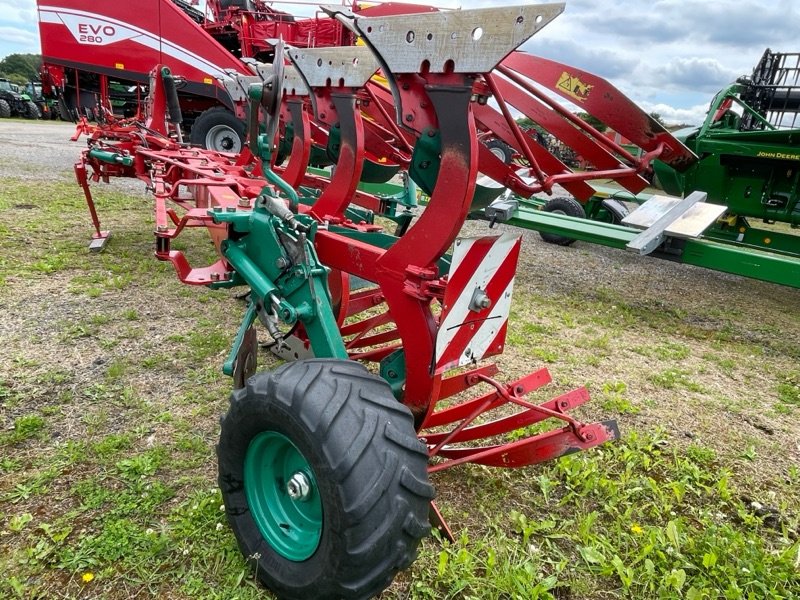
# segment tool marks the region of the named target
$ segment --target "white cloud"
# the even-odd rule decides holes
[[[779,51],[797,51],[794,24],[800,22],[800,3],[795,0],[752,0],[748,2],[693,0],[658,0],[651,2],[636,0],[567,0],[566,11],[527,43],[525,50],[584,69],[606,78],[618,88],[628,92],[649,112],[656,110],[668,120],[685,120],[700,121],[714,92],[740,75],[749,74],[766,47]],[[39,52],[35,0],[0,0],[0,57],[16,52]],[[469,8],[519,4],[520,0],[405,0],[419,3],[429,1],[440,6]],[[312,7],[284,5],[281,9],[298,14],[310,14]]]
[[[0,23],[0,37],[3,41],[5,46],[11,45],[14,46],[23,46],[26,50],[24,51],[38,52],[39,38],[35,33],[21,28],[10,26],[3,26]],[[22,51],[18,49],[4,53],[0,53],[3,56],[14,51],[18,52]]]
[[[639,105],[643,110],[649,114],[654,112],[659,114],[666,123],[671,124],[677,124],[698,125],[702,124],[709,106],[708,103],[685,108],[676,108],[667,104],[661,103],[653,103],[645,101],[640,101]]]
[[[0,0],[0,25],[14,24],[25,25],[35,25],[37,18],[35,1],[31,0],[22,0],[16,1]]]
[[[677,58],[664,65],[653,70],[651,78],[651,85],[658,85],[658,82],[667,82],[670,88],[675,89],[713,93],[735,80],[740,73],[733,69],[725,67],[716,58]]]

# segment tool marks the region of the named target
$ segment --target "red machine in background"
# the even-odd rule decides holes
[[[243,147],[245,105],[233,101],[218,80],[229,73],[252,74],[248,61],[273,62],[274,41],[280,38],[296,47],[345,46],[354,44],[355,36],[338,22],[321,13],[309,18],[297,18],[260,0],[210,0],[204,12],[184,0],[145,0],[133,3],[98,3],[87,0],[37,0],[43,61],[41,76],[44,96],[58,99],[61,117],[67,121],[83,117],[102,121],[109,112],[124,118],[140,115],[150,71],[155,64],[169,64],[179,82],[179,98],[186,128],[193,144],[221,151],[239,152]],[[391,3],[363,8],[353,1],[347,8],[376,16],[398,12],[411,13],[435,11],[432,7],[402,4],[402,11]]]
[[[55,3],[40,1],[38,7],[43,60],[42,76],[43,93],[59,97],[62,117],[103,117],[98,105],[115,110],[121,116],[132,116],[138,111],[140,102],[146,94],[147,75],[155,63],[169,62],[183,81],[180,92],[182,106],[188,118],[197,118],[203,111],[222,105],[233,111],[234,107],[218,80],[228,71],[247,73],[247,68],[209,35],[183,10],[173,3],[160,0],[145,0],[141,2],[104,4],[99,11],[95,3],[78,0],[59,0]]]

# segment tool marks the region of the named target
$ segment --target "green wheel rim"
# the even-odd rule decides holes
[[[248,446],[244,464],[244,488],[251,514],[264,539],[278,553],[289,560],[298,562],[310,558],[318,547],[322,530],[322,505],[315,477],[309,463],[293,443],[283,434],[273,431],[266,431],[255,436]]]

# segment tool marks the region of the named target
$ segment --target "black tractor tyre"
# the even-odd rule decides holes
[[[30,119],[41,119],[41,113],[37,105],[32,101],[25,101],[25,112],[24,117]]]
[[[426,449],[416,436],[411,412],[394,398],[387,383],[357,362],[328,359],[310,359],[288,363],[271,372],[259,373],[249,379],[245,388],[232,392],[229,411],[222,420],[220,439],[217,449],[220,485],[227,517],[241,550],[262,583],[283,600],[370,599],[390,584],[396,573],[415,561],[419,541],[430,533],[428,513],[434,490],[428,481]],[[288,438],[313,471],[321,506],[322,521],[318,546],[306,560],[294,561],[277,552],[261,533],[248,504],[245,477],[245,460],[251,441],[264,432],[279,434]],[[281,489],[284,479],[276,480],[275,489]]]
[[[573,217],[586,218],[586,214],[584,208],[578,201],[571,197],[555,197],[549,200],[543,208],[544,211]],[[568,237],[550,233],[540,232],[540,236],[545,242],[561,246],[568,246],[573,244],[577,240]]]
[[[11,118],[11,108],[8,102],[4,99],[0,99],[0,118]]]
[[[497,139],[492,139],[484,143],[486,147],[506,164],[511,164],[514,154],[514,150],[512,147],[501,140]]]
[[[206,110],[198,116],[191,127],[190,138],[190,144],[217,151],[238,153],[244,148],[246,127],[244,122],[240,121],[234,114],[225,107],[217,106]]]

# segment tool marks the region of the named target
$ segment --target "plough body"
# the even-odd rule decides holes
[[[582,423],[569,413],[589,400],[583,387],[537,405],[524,398],[552,380],[545,368],[501,383],[497,366],[486,359],[503,353],[520,243],[518,235],[458,237],[465,219],[508,190],[528,196],[561,185],[581,195],[592,178],[613,176],[635,192],[645,186],[642,174],[655,156],[680,168],[692,159],[687,150],[636,109],[645,157],[626,157],[610,142],[599,143],[591,129],[576,124],[540,87],[558,83],[558,68],[514,50],[562,12],[561,3],[473,10],[365,17],[335,8],[329,14],[365,41],[366,47],[286,48],[279,43],[276,62],[224,81],[232,98],[248,104],[248,143],[239,154],[205,150],[182,144],[174,75],[165,65],[151,72],[147,122],[127,121],[78,130],[89,135],[89,144],[76,168],[95,224],[94,246],[108,239],[94,208],[90,183],[116,176],[137,177],[147,183],[155,198],[156,258],[170,262],[183,283],[220,288],[249,287],[248,307],[223,370],[235,380],[231,408],[223,421],[219,452],[220,483],[229,519],[245,556],[256,564],[259,578],[282,598],[368,597],[386,587],[396,571],[409,566],[430,519],[445,530],[427,475],[466,463],[519,468],[602,444],[619,436],[614,422]],[[539,116],[543,127],[573,139],[601,171],[573,173],[511,118],[511,107]],[[206,228],[220,256],[212,265],[196,267],[171,242],[189,227]],[[256,373],[259,322],[277,355],[295,361],[271,373]],[[478,140],[486,130],[516,149],[524,160],[508,165]],[[634,109],[605,82],[591,80],[614,104],[592,103],[605,117]],[[403,175],[396,195],[376,195],[367,190],[389,172]],[[309,169],[315,150],[336,164],[327,178]],[[531,434],[525,429],[549,419],[560,421],[560,429]],[[429,196],[425,210],[415,216],[415,184]],[[386,232],[375,217],[394,219],[396,232]]]

